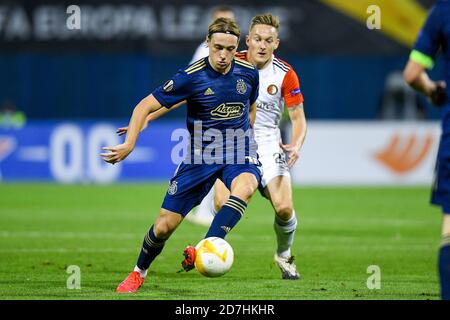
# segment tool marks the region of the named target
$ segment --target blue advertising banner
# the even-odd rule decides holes
[[[99,154],[103,152],[102,147],[115,145],[123,142],[124,137],[119,137],[116,133],[117,128],[127,124],[126,120],[122,122],[102,122],[86,121],[74,122],[38,121],[30,122],[22,128],[16,129],[11,129],[0,128],[0,181],[53,181],[65,183],[108,183],[116,181],[167,181],[172,176],[188,142],[185,127],[183,122],[152,123],[150,127],[141,133],[135,149],[125,161],[115,165],[108,164],[102,160]]]

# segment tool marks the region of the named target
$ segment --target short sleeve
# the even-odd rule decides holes
[[[304,98],[300,88],[300,83],[297,75],[291,67],[286,74],[283,80],[282,87],[282,96],[285,102],[285,106],[288,108],[293,107],[300,104],[304,102]]]
[[[188,98],[192,94],[190,77],[185,72],[180,70],[180,71],[162,85],[154,90],[152,93],[153,95],[163,107],[169,108],[178,103]]]
[[[439,48],[441,44],[441,16],[437,6],[434,6],[431,10],[426,20],[424,25],[421,30],[416,41],[413,51],[411,52],[410,59],[420,64],[429,69],[433,67],[435,58],[437,54]]]

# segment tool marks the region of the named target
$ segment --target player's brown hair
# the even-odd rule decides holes
[[[274,27],[278,32],[280,23],[279,22],[279,18],[269,13],[265,13],[267,14],[258,15],[254,16],[252,20],[251,21],[249,30],[253,30],[251,29],[256,25],[260,25],[260,24],[272,26],[273,27]]]
[[[213,33],[225,33],[232,34],[238,37],[239,39],[240,35],[240,30],[236,22],[230,19],[226,18],[218,18],[209,25],[208,32],[208,39],[210,39]]]

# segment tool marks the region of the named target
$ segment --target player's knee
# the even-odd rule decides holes
[[[274,205],[275,207],[276,215],[281,219],[286,221],[290,219],[293,215],[293,208],[291,204],[283,202]]]
[[[169,225],[165,222],[160,221],[158,224],[158,222],[154,224],[154,233],[157,238],[161,239],[165,239],[169,237],[170,235],[171,234]]]
[[[176,228],[176,224],[172,223],[168,217],[159,217],[155,223],[153,229],[156,237],[161,239],[165,239],[169,238],[172,233],[175,229]]]
[[[227,202],[229,197],[221,196],[220,197],[216,197],[214,200],[214,210],[217,212],[221,209],[223,205]]]
[[[238,197],[239,197],[243,200],[247,202],[248,202],[254,193],[256,189],[251,185],[245,185],[240,189],[240,193]]]

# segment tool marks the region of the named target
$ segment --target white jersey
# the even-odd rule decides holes
[[[259,71],[259,95],[257,101],[257,109],[254,127],[255,135],[257,142],[271,140],[280,140],[280,135],[279,124],[284,111],[284,107],[292,107],[302,103],[304,99],[300,90],[300,86],[298,78],[295,72],[291,66],[277,57],[274,56],[269,64]],[[246,60],[246,50],[237,54],[237,57]]]
[[[291,66],[277,57],[273,56],[271,62],[263,69],[259,70],[259,95],[256,102],[257,106],[256,117],[254,126],[255,138],[258,145],[258,153],[263,169],[263,174],[261,183],[264,188],[275,176],[290,176],[284,152],[280,147],[281,137],[279,126],[285,107],[289,108],[300,104],[304,101],[297,75]],[[236,56],[247,61],[246,53],[248,52],[239,52]]]

